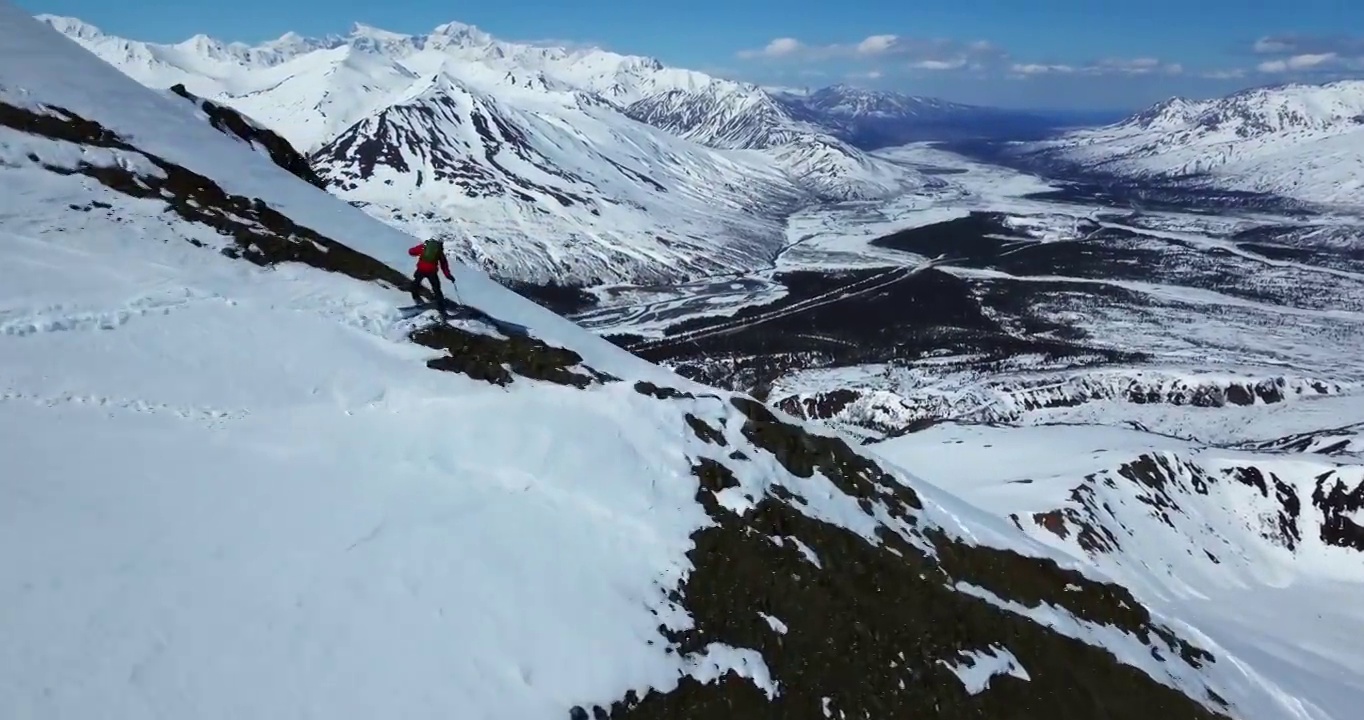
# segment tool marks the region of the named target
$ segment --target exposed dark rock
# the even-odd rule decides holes
[[[214,128],[251,144],[258,144],[264,148],[275,163],[297,177],[321,189],[326,189],[326,183],[315,173],[305,157],[294,148],[286,139],[269,129],[248,120],[236,110],[199,97],[189,92],[182,83],[169,88],[174,93],[195,103],[207,114]]]
[[[782,422],[769,409],[753,400],[736,396],[730,402],[748,418],[741,429],[744,436],[755,445],[770,452],[786,470],[797,477],[808,478],[818,469],[845,494],[860,500],[874,500],[880,502],[889,514],[912,524],[916,521],[913,511],[922,509],[921,502],[913,490],[897,481],[869,459],[857,453],[840,438],[814,435],[799,426]]]
[[[1364,529],[1350,517],[1364,508],[1364,483],[1358,483],[1352,488],[1338,475],[1338,471],[1332,470],[1316,478],[1317,484],[1312,497],[1313,503],[1323,514],[1323,522],[1320,531],[1320,540],[1329,545],[1364,551]]]
[[[515,336],[506,339],[466,331],[444,324],[434,324],[415,331],[411,336],[413,341],[425,346],[446,351],[447,355],[427,361],[427,365],[434,369],[462,373],[472,378],[504,386],[513,383],[514,375],[582,388],[617,379],[584,366],[582,356],[571,350],[550,346],[535,338]]]
[[[684,418],[697,437],[705,442],[721,446],[728,446],[728,441],[720,430],[709,424],[692,414],[688,413]]]
[[[635,390],[642,394],[649,395],[661,400],[672,399],[695,399],[695,395],[669,387],[662,387],[648,381],[638,381],[634,386]]]
[[[693,534],[694,548],[688,555],[694,567],[676,594],[695,623],[685,631],[662,630],[674,651],[687,657],[715,643],[758,651],[779,688],[773,699],[733,672],[707,684],[686,677],[670,692],[651,691],[615,702],[609,708],[575,709],[570,717],[661,719],[730,717],[811,720],[833,717],[897,717],[1138,720],[1152,716],[1197,720],[1222,717],[1207,706],[1226,706],[1212,691],[1195,701],[1118,661],[1110,652],[1066,636],[958,588],[962,582],[1026,607],[1055,606],[1088,621],[1112,625],[1146,642],[1156,656],[1202,668],[1215,659],[1153,622],[1146,610],[1123,588],[1096,582],[1047,561],[965,544],[933,530],[923,536],[940,559],[936,560],[899,530],[883,524],[876,542],[803,513],[807,500],[789,486],[775,485],[741,516],[724,509],[714,493],[739,486],[734,472],[717,459],[696,460],[697,498],[715,523]],[[912,491],[843,444],[784,422],[753,401],[736,397],[731,403],[747,416],[744,434],[800,478],[819,472],[855,497],[872,498],[888,512],[872,516],[915,523],[919,501]],[[966,664],[969,651],[1011,653],[1030,680],[997,674],[982,693],[969,695],[947,664]],[[785,631],[776,630],[759,613],[778,619]]]
[[[805,419],[828,419],[835,416],[861,397],[861,393],[845,388],[841,388],[807,397],[789,396],[776,403],[776,407],[789,414]]]

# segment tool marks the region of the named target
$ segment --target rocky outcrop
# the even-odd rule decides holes
[[[284,138],[273,131],[250,120],[234,109],[199,97],[189,92],[182,83],[169,88],[172,92],[196,104],[207,116],[213,127],[250,145],[262,148],[275,163],[295,176],[321,189],[326,189],[326,184],[314,171],[306,158],[300,153]]]
[[[816,435],[746,398],[696,400],[678,395],[665,402],[686,403],[698,419],[692,430],[716,454],[698,453],[693,460],[698,499],[714,524],[694,534],[693,571],[670,597],[696,621],[684,630],[661,628],[675,652],[692,659],[720,647],[756,651],[776,692],[769,695],[734,672],[706,684],[688,677],[670,691],[632,692],[608,707],[574,708],[568,718],[687,718],[732,717],[815,720],[831,717],[890,717],[1143,718],[1154,712],[1173,718],[1222,717],[1223,700],[1209,688],[1193,700],[1096,647],[1001,608],[1000,601],[1028,608],[1055,607],[1084,621],[1120,629],[1148,646],[1151,654],[1198,670],[1216,662],[1210,654],[1184,641],[1158,622],[1123,588],[1096,582],[1048,561],[966,543],[924,523],[919,495],[839,439]],[[821,518],[809,510],[814,493],[842,492],[874,521],[866,537]],[[981,692],[964,684],[955,670],[981,654],[1009,659],[1013,672],[999,671]],[[764,488],[752,483],[755,463],[776,462],[788,475]],[[739,460],[720,453],[737,444],[748,454]]]
[[[1300,552],[1309,544],[1322,548],[1364,550],[1364,529],[1355,518],[1364,505],[1364,465],[1336,466],[1306,462],[1283,467],[1256,464],[1254,459],[1211,457],[1166,452],[1143,454],[1111,470],[1088,475],[1070,493],[1064,507],[1013,518],[1020,528],[1037,527],[1092,554],[1194,553],[1216,564],[1248,561],[1255,551],[1248,544],[1263,543],[1266,548]],[[1162,562],[1146,558],[1151,566]]]

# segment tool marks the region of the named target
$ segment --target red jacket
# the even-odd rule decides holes
[[[417,272],[424,274],[433,274],[437,271],[437,266],[428,262],[419,260],[417,264]],[[439,259],[439,268],[447,278],[451,278],[451,272],[449,268],[448,261],[443,253]],[[423,244],[419,244],[409,249],[408,254],[411,256],[418,257],[422,254]]]

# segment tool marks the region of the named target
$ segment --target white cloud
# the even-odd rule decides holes
[[[1007,73],[1016,78],[1022,78],[1046,75],[1083,75],[1087,76],[1118,75],[1138,76],[1155,74],[1178,75],[1183,74],[1185,69],[1181,63],[1168,63],[1156,58],[1145,57],[1129,59],[1110,58],[1080,65],[1056,63],[1013,63]]]
[[[952,60],[924,60],[911,63],[910,67],[914,69],[935,70],[952,70],[959,69],[966,66],[967,62],[964,58],[957,58]]]
[[[770,58],[790,57],[801,52],[806,48],[795,38],[784,37],[772,40],[763,48],[759,50],[746,50],[739,53],[739,57],[745,59],[765,57]]]
[[[1364,56],[1364,36],[1334,35],[1312,35],[1293,33],[1284,33],[1258,38],[1252,46],[1252,51],[1257,54],[1266,55],[1292,56],[1335,53],[1341,57]]]
[[[1014,74],[1027,76],[1049,74],[1067,74],[1077,72],[1073,66],[1061,64],[1044,64],[1030,63],[1028,64],[1013,64],[1010,68],[1010,72]]]
[[[1246,73],[1244,69],[1238,69],[1206,71],[1201,73],[1201,77],[1208,79],[1216,79],[1220,80],[1231,79],[1239,79],[1245,77]]]
[[[1143,75],[1157,73],[1176,75],[1183,72],[1182,65],[1175,63],[1166,63],[1156,58],[1148,57],[1129,59],[1119,59],[1109,58],[1087,65],[1084,69],[1092,74],[1115,73],[1133,75]]]
[[[892,34],[877,35],[869,36],[857,44],[856,48],[859,53],[866,55],[876,55],[883,54],[895,47],[899,37]]]
[[[963,67],[969,63],[1000,61],[1006,56],[994,44],[984,40],[965,42],[941,38],[930,39],[910,38],[893,34],[875,34],[853,43],[839,43],[823,45],[807,45],[794,38],[779,38],[771,41],[764,48],[742,50],[736,55],[743,60],[775,60],[808,62],[839,59],[849,60],[894,57],[904,58],[912,63],[942,64],[954,67]]]
[[[1329,64],[1336,64],[1340,59],[1336,53],[1315,53],[1295,55],[1284,59],[1262,62],[1256,67],[1260,71],[1266,73],[1279,73],[1314,69]]]
[[[1291,52],[1294,45],[1292,42],[1286,39],[1273,37],[1265,37],[1257,39],[1253,46],[1254,52],[1261,54],[1275,54]]]

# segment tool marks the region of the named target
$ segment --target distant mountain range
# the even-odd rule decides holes
[[[1026,151],[1036,157],[1070,164],[1091,172],[1274,194],[1311,204],[1359,206],[1364,184],[1364,81],[1354,80],[1317,85],[1297,84],[1251,89],[1208,101],[1173,97],[1112,125],[1076,131],[1028,146]]]
[[[920,141],[978,139],[1031,139],[1050,135],[1063,128],[1108,122],[1119,118],[1112,113],[1013,110],[955,103],[939,99],[882,90],[869,90],[846,85],[834,85],[807,92],[775,90],[772,95],[791,116],[817,124],[854,146],[868,150]]]
[[[464,259],[504,277],[532,281],[569,278],[576,282],[644,281],[672,279],[758,267],[786,242],[783,219],[791,209],[817,202],[868,199],[915,191],[937,181],[869,154],[867,149],[909,140],[1039,129],[1050,121],[1039,116],[838,86],[801,96],[669,67],[652,58],[500,41],[472,26],[451,22],[417,36],[357,24],[348,35],[310,38],[291,33],[259,45],[224,42],[202,35],[169,46],[114,37],[72,17],[39,17],[142,84],[160,89],[179,84],[195,95],[235,109],[283,136],[307,156],[334,193],[419,236],[444,236]]]
[[[840,85],[810,90],[767,88],[667,66],[653,58],[501,41],[467,24],[449,23],[417,36],[357,24],[349,34],[310,38],[291,33],[259,45],[224,42],[202,35],[168,46],[114,37],[74,18],[40,18],[143,84],[161,89],[182,83],[190,93],[237,110],[285,138],[306,155],[331,191],[417,236],[443,236],[463,259],[505,278],[534,282],[568,279],[574,283],[667,281],[762,267],[787,240],[784,220],[791,211],[816,203],[875,199],[920,191],[940,181],[870,152],[883,147],[928,140],[1006,140],[1031,159],[1092,173],[1279,194],[1316,203],[1348,202],[1357,195],[1364,172],[1364,93],[1359,82],[1258,89],[1211,101],[1170,100],[1131,116],[1008,110]]]

